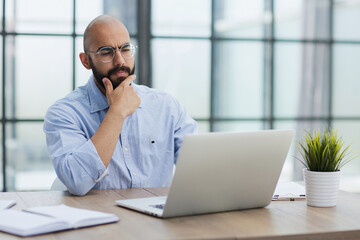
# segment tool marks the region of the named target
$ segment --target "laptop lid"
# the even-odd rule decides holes
[[[264,207],[270,203],[285,160],[295,132],[291,130],[264,130],[266,131],[248,132],[206,133],[186,136],[179,154],[175,174],[171,184],[162,217],[170,217],[199,214],[245,209]]]

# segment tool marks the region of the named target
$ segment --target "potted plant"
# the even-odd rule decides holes
[[[298,147],[302,157],[300,161],[305,167],[303,171],[306,193],[307,205],[318,207],[329,207],[336,206],[340,182],[340,169],[353,158],[348,158],[348,153],[350,145],[344,146],[342,137],[339,137],[336,131],[327,128],[320,134],[320,130],[314,131],[312,135],[308,131],[304,136],[303,143],[300,142]]]

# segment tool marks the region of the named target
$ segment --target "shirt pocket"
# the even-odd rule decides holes
[[[168,145],[169,144],[166,140],[161,138],[157,136],[153,137],[151,136],[147,136],[142,143],[143,145],[146,149],[143,153],[146,159],[154,163],[158,163],[170,160],[168,156],[171,156],[171,150]]]
[[[140,148],[138,153],[140,154],[139,159],[142,162],[146,164],[151,164],[159,161],[158,155],[158,146],[157,148],[158,143],[157,139],[147,136],[140,140]]]
[[[140,141],[140,148],[138,153],[141,155],[139,159],[142,163],[148,164],[152,164],[153,167],[158,164],[164,165],[166,163],[164,162],[172,161],[174,153],[172,151],[171,144],[169,141],[169,139],[163,136],[154,134],[150,135],[151,134],[148,135],[143,137]]]

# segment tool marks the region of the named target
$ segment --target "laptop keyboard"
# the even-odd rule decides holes
[[[162,209],[163,211],[165,204],[158,204],[156,205],[150,205],[150,206],[155,208]]]

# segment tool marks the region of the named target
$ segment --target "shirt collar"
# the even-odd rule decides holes
[[[91,113],[104,110],[108,108],[109,106],[106,97],[105,97],[97,86],[93,77],[93,75],[91,75],[87,84],[88,86],[88,94],[90,102],[90,109]],[[140,95],[138,90],[139,90],[137,85],[133,83],[132,85],[133,85],[135,90],[138,94],[141,99],[141,95]],[[142,100],[138,108],[141,108],[143,103],[142,104]]]

